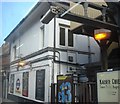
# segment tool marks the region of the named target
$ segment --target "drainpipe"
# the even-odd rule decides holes
[[[57,52],[59,55],[59,76],[61,74],[61,70],[60,63],[60,56],[61,56],[59,51],[54,51]],[[56,56],[55,55],[55,57],[56,57]],[[56,63],[56,60],[55,61]]]
[[[52,77],[52,83],[54,83],[54,76],[55,64],[55,54],[56,42],[56,15],[54,18],[54,36],[53,45],[54,43],[53,56],[54,56],[53,59],[53,64]]]
[[[54,17],[54,42],[53,55],[53,65],[52,78],[54,84],[54,74],[55,66],[56,58],[55,60],[56,54],[56,52],[59,54],[59,74],[61,74],[60,59],[60,52],[58,51],[56,51],[56,19],[57,15]]]
[[[88,35],[88,53],[89,51],[88,60],[89,65],[91,62],[91,52],[90,41],[90,37]]]
[[[53,51],[54,55],[54,62],[55,60],[55,54],[56,42],[56,17],[54,17],[54,51],[53,49],[54,53]]]

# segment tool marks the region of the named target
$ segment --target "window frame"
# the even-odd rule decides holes
[[[42,48],[46,47],[45,46],[45,25],[41,25],[43,26],[40,26],[40,30],[43,37],[42,38]]]
[[[59,45],[64,46],[66,45],[66,38],[68,38],[66,37],[66,29],[64,27],[62,27],[61,26],[59,28],[60,31],[59,31]],[[64,32],[65,34],[64,34],[64,37],[65,38],[63,44],[61,43],[61,38],[62,36],[61,36],[61,29],[64,29]],[[63,45],[64,44],[64,45]]]
[[[62,24],[59,24],[59,46],[65,48],[63,47],[74,48],[74,34],[72,34],[73,36],[73,44],[72,42],[73,46],[70,46],[68,42],[69,42],[68,36],[69,37],[68,35],[70,34],[68,34],[70,29],[70,26]],[[65,45],[61,45],[60,42],[60,28],[64,28],[65,30]]]
[[[68,29],[68,47],[74,47],[74,35],[71,31],[72,30]],[[72,36],[72,45],[69,44],[69,35],[73,35]],[[69,33],[70,31],[70,34]]]
[[[15,60],[17,57],[17,46],[15,44],[13,47],[13,59]]]
[[[40,69],[42,70],[36,70],[36,78],[35,91],[35,99],[37,100],[44,101],[45,99],[45,69]],[[39,80],[42,81],[41,87],[40,84]],[[41,89],[43,92],[40,92]],[[42,78],[40,79],[38,78]],[[41,75],[42,76],[40,76],[40,75]],[[39,82],[39,83],[38,84],[38,82]],[[38,90],[38,88],[39,88],[39,89]],[[40,94],[39,95],[39,93],[40,93]]]

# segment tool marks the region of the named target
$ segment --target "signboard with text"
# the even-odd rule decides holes
[[[68,76],[64,75],[66,76],[62,75],[58,75],[57,78],[57,102],[62,103],[70,103],[75,102],[73,100],[74,96],[73,91],[73,77],[72,76]]]
[[[99,103],[104,102],[112,102],[120,104],[120,71],[110,71],[108,72],[101,72],[97,73],[97,85],[98,97],[98,101]]]

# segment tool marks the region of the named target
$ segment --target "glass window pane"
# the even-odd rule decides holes
[[[74,47],[73,46],[73,34],[69,29],[68,31],[68,46]]]
[[[44,37],[45,33],[44,35],[45,31],[45,27],[44,24],[41,28],[40,26],[41,30],[42,40],[42,47],[44,47],[45,35]]]
[[[60,45],[64,45],[65,47],[65,28],[61,28],[60,26]]]
[[[44,101],[44,97],[45,83],[45,70],[37,70],[36,73],[36,99],[39,100]]]
[[[16,44],[13,48],[13,56],[15,60],[16,58]]]

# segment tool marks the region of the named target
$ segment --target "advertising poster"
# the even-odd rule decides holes
[[[69,103],[69,104],[75,101],[73,101],[74,96],[73,89],[73,77],[71,76],[64,76],[58,75],[57,78],[57,102],[60,103]]]
[[[22,95],[28,97],[28,88],[29,76],[29,72],[23,72],[23,82],[22,91]]]
[[[18,74],[15,74],[15,94],[20,95],[22,92],[22,73]]]
[[[14,91],[14,74],[11,74],[10,79],[10,83],[9,85],[10,89],[10,93],[13,93]]]
[[[104,102],[115,104],[120,104],[120,71],[112,71],[108,72],[101,72],[97,73],[97,86],[98,96],[98,100],[99,104],[103,103]]]

